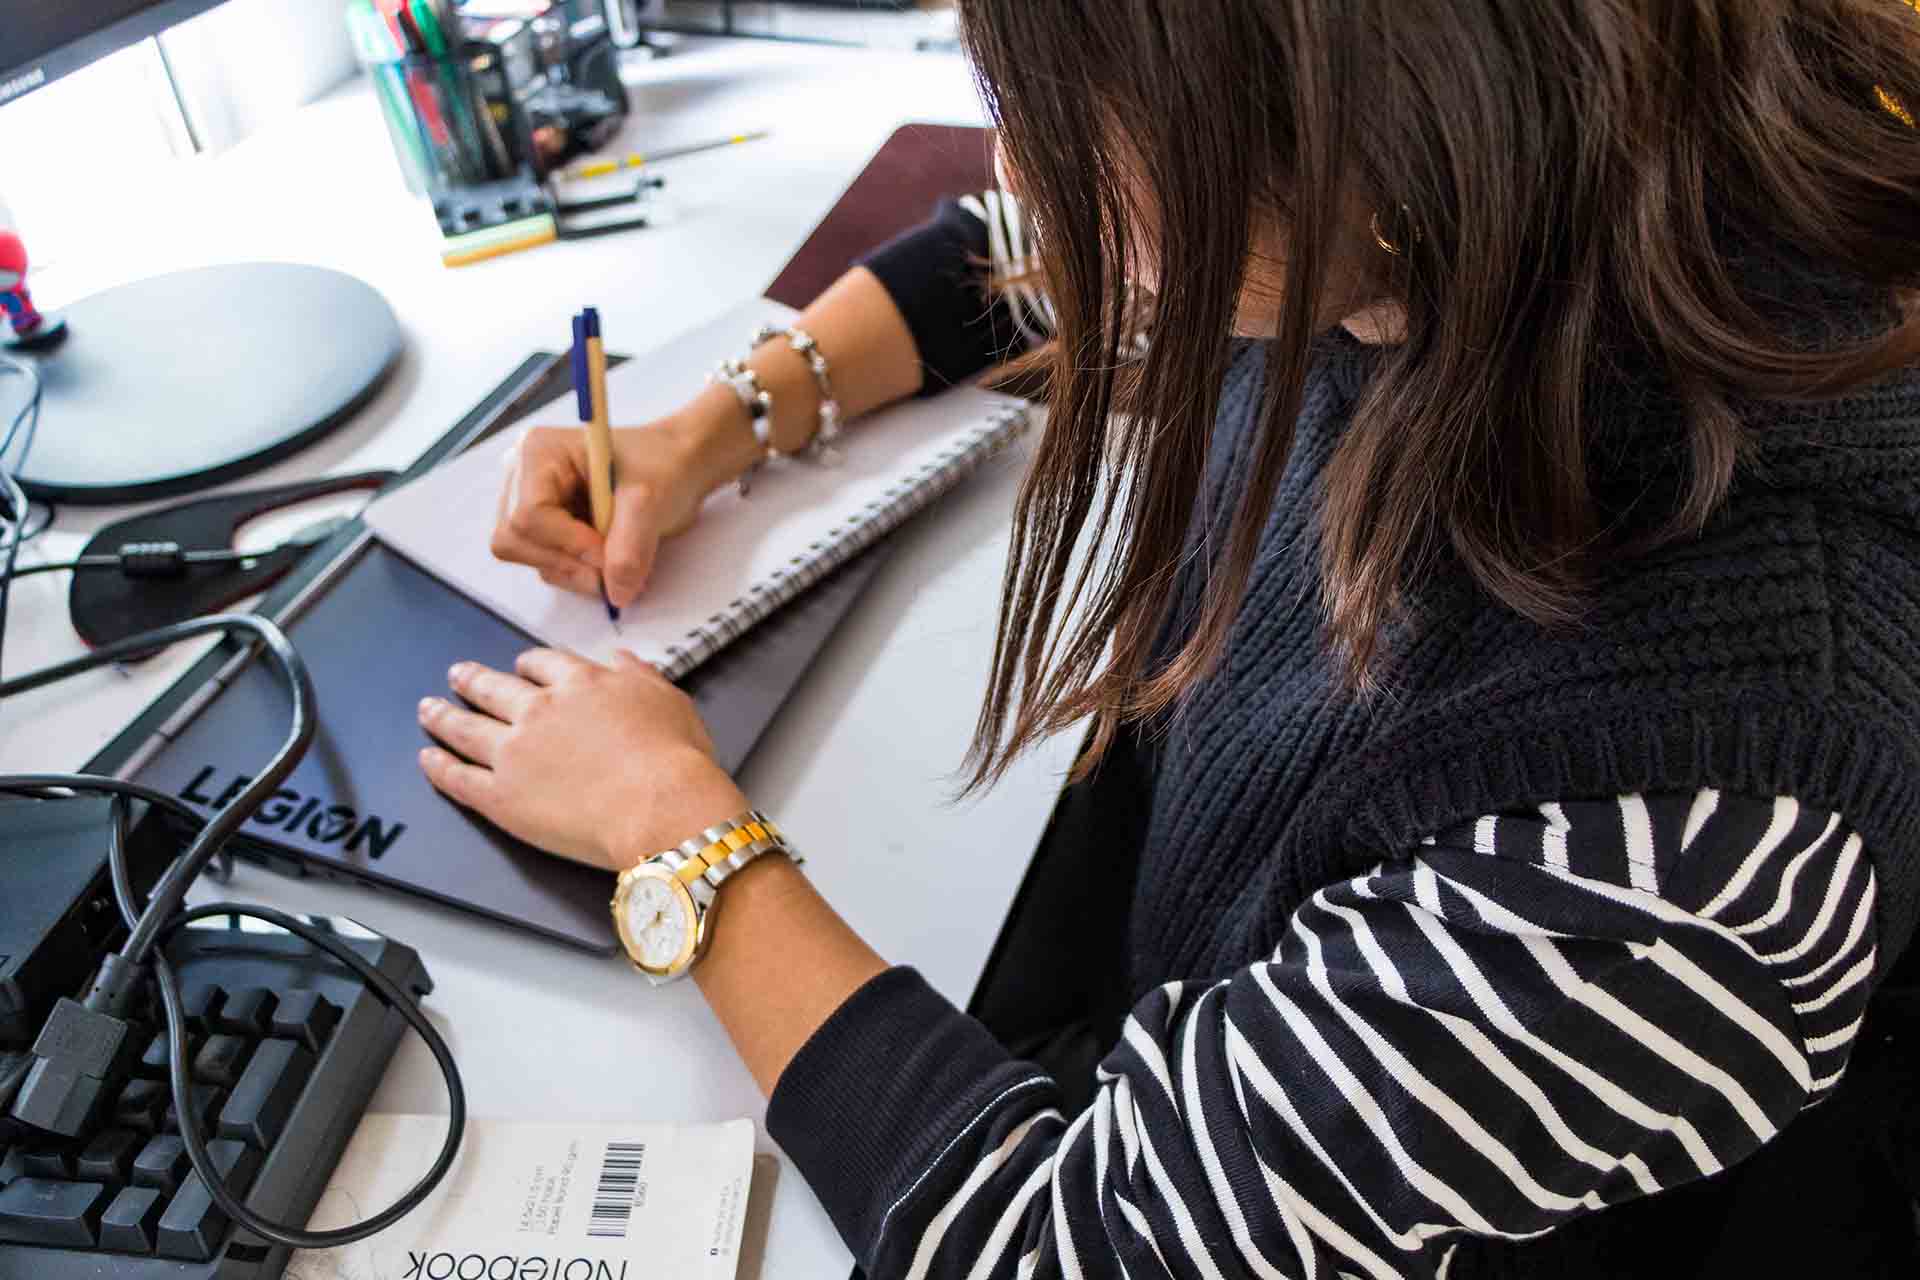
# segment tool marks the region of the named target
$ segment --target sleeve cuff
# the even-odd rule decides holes
[[[953,200],[945,200],[929,221],[892,239],[859,261],[878,278],[908,324],[924,369],[921,396],[933,395],[1002,361],[1018,351],[1018,332],[1003,300],[989,300],[985,286],[988,241],[986,225]]]
[[[781,1075],[768,1106],[767,1128],[821,1199],[846,1243],[863,1262],[871,1257],[890,1209],[927,1184],[945,1181],[926,1176],[993,1101],[1013,1089],[1031,1089],[1030,1106],[1053,1105],[1054,1085],[1037,1067],[1016,1061],[980,1023],[960,1012],[911,968],[895,967],[873,978],[856,992],[813,1034]]]

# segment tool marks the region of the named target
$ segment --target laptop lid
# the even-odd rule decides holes
[[[405,891],[568,944],[608,953],[617,947],[608,910],[613,877],[538,851],[437,795],[419,772],[415,753],[428,741],[414,714],[421,696],[445,692],[447,669],[462,658],[510,670],[515,656],[537,642],[371,539],[343,574],[286,629],[314,678],[319,726],[312,746],[283,787],[260,808],[231,847],[236,854],[294,874],[315,872]],[[768,619],[681,682],[707,721],[721,766],[736,771],[888,551],[883,542]],[[231,799],[285,737],[289,701],[277,675],[256,661],[137,774],[137,779],[209,813]]]

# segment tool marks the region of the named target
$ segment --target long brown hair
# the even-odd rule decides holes
[[[1629,347],[1645,356],[1682,408],[1682,469],[1670,508],[1635,548],[1696,532],[1726,495],[1745,446],[1734,399],[1830,395],[1920,356],[1920,319],[1837,346],[1794,340],[1724,264],[1728,211],[1745,212],[1773,242],[1907,302],[1920,282],[1920,134],[1901,113],[1920,106],[1920,16],[1895,0],[962,0],[964,36],[1038,241],[1055,319],[1050,420],[1016,510],[991,682],[968,763],[979,786],[1035,740],[1092,716],[1091,764],[1121,722],[1168,708],[1221,657],[1289,451],[1313,342],[1346,263],[1372,255],[1374,295],[1405,307],[1405,339],[1385,353],[1324,476],[1318,525],[1326,635],[1350,684],[1363,687],[1407,587],[1442,554],[1454,556],[1499,603],[1547,626],[1575,620],[1597,554],[1620,545],[1595,490],[1589,388]],[[1263,224],[1284,242],[1261,427],[1197,623],[1176,655],[1149,669],[1203,473],[1236,307]],[[1143,252],[1161,266],[1145,358],[1129,364],[1130,287]]]

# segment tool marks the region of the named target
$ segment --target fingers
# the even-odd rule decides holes
[[[594,570],[578,563],[561,560],[537,566],[540,578],[550,586],[584,595],[596,597],[600,595],[600,574]]]
[[[536,684],[551,686],[596,665],[575,655],[547,648],[539,648],[523,652],[516,658],[515,667],[521,677]]]
[[[585,455],[579,432],[552,428],[537,428],[527,432],[513,452],[497,509],[492,550],[497,557],[556,572],[580,563],[597,569],[603,560],[603,541],[591,525],[576,514],[585,497]]]
[[[434,788],[457,803],[474,810],[483,816],[489,816],[495,797],[495,777],[490,770],[462,761],[440,748],[429,747],[421,750],[418,757],[421,768]]]
[[[576,559],[531,543],[515,534],[508,526],[497,528],[490,548],[496,559],[532,567],[548,585],[590,596],[599,595],[599,572]]]
[[[489,767],[495,764],[502,744],[508,732],[508,726],[492,717],[466,710],[440,698],[424,698],[418,705],[418,721],[428,733],[466,760]]]
[[[608,597],[616,607],[626,608],[641,594],[651,573],[661,534],[658,507],[648,486],[636,483],[616,488],[614,510],[605,546],[605,580]]]
[[[450,687],[472,706],[487,713],[497,720],[512,723],[523,717],[540,692],[537,687],[513,675],[496,671],[477,663],[464,662],[455,665],[449,672]]]
[[[506,525],[509,532],[521,542],[568,557],[590,566],[597,565],[603,557],[601,540],[592,527],[561,506],[528,501],[524,498],[507,517]]]

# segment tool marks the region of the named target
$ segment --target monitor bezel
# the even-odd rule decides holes
[[[15,101],[121,49],[162,32],[221,4],[225,0],[160,0],[109,24],[85,31],[37,57],[0,66],[0,106]],[[76,25],[84,24],[84,17],[76,20]]]

